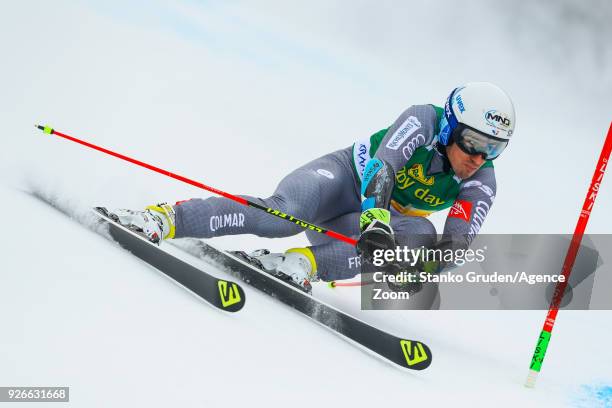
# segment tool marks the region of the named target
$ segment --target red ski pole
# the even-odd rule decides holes
[[[168,171],[141,161],[129,157],[60,132],[48,126],[34,125],[46,134],[55,135],[93,149],[107,154],[148,169],[191,185],[229,199],[246,206],[252,207],[266,212],[269,214],[293,223],[306,230],[314,231],[334,238],[352,245],[356,245],[357,241],[345,235],[326,229],[284,213],[278,210],[267,207],[226,192],[222,191],[199,182]]]
[[[535,386],[537,376],[541,369],[559,309],[580,245],[583,236],[600,186],[604,175],[612,148],[612,123],[603,146],[603,147],[589,188],[569,247],[565,258],[561,272],[565,279],[557,283],[551,302],[549,310],[541,332],[532,358],[528,375],[525,386],[532,388]]]

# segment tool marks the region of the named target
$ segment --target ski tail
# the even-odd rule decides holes
[[[96,207],[92,210],[109,226],[110,237],[125,249],[207,302],[220,309],[229,312],[236,312],[242,309],[245,303],[246,297],[245,293],[241,286],[234,282],[215,277],[164,251],[156,244],[150,241],[144,234],[115,222],[107,210],[103,207]]]

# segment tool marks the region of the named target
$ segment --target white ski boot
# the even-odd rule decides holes
[[[237,253],[254,265],[279,278],[287,281],[305,292],[310,293],[312,289],[311,282],[318,281],[316,270],[316,264],[312,252],[307,248],[295,248],[287,250],[285,253],[271,253],[266,249],[257,250],[249,254],[241,253]]]
[[[145,234],[151,242],[158,244],[164,239],[173,238],[175,233],[175,214],[172,206],[165,203],[149,206],[145,210],[137,211],[126,209],[117,209],[109,212],[109,215],[123,225]]]

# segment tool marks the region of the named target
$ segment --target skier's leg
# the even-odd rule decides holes
[[[359,228],[359,220],[361,213],[357,211],[355,212],[351,212],[321,223],[320,226],[327,229],[331,230],[356,239],[360,233]],[[337,242],[336,239],[326,235],[307,230],[306,235],[312,246],[326,244],[332,242]]]
[[[349,212],[358,211],[360,204],[353,171],[350,165],[350,152],[346,149],[326,155],[307,164],[292,172],[281,181],[273,195],[265,199],[247,196],[242,197],[266,207],[272,208],[310,222],[316,223]],[[183,202],[174,207],[176,228],[175,237],[193,237],[208,238],[225,235],[244,234],[252,234],[263,237],[284,237],[294,235],[304,230],[289,221],[276,218],[260,210],[244,206],[227,199],[214,197],[206,199],[194,199]]]
[[[355,247],[339,241],[334,241],[309,247],[314,255],[319,278],[326,281],[349,279],[362,272],[362,265]],[[435,227],[426,217],[396,216],[391,218],[391,225],[395,233],[396,241],[399,246],[405,246],[412,248],[423,246],[430,247],[435,243],[437,238]],[[340,231],[355,228],[354,232],[358,230],[358,221],[359,213],[346,215],[335,221]]]

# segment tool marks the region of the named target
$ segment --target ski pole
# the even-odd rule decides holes
[[[328,282],[328,287],[334,289],[332,288],[341,287],[355,287],[364,286],[376,283],[375,281],[355,282],[345,282],[332,281]]]
[[[160,168],[93,144],[88,142],[68,135],[55,130],[49,126],[35,125],[35,127],[41,130],[46,134],[55,135],[93,149],[148,169],[161,174],[221,196],[246,206],[256,208],[276,217],[289,221],[302,228],[326,235],[352,245],[356,245],[357,241],[345,235],[323,228],[311,223],[292,216],[275,209],[269,208],[235,195],[227,193],[194,180],[181,176]]]
[[[528,375],[526,381],[525,386],[531,388],[535,387],[536,380],[541,368],[549,343],[558,312],[580,245],[592,209],[607,166],[608,161],[612,148],[612,123],[606,138],[589,188],[570,244],[563,264],[561,273],[566,278],[558,282],[555,288],[548,312],[532,358]]]

